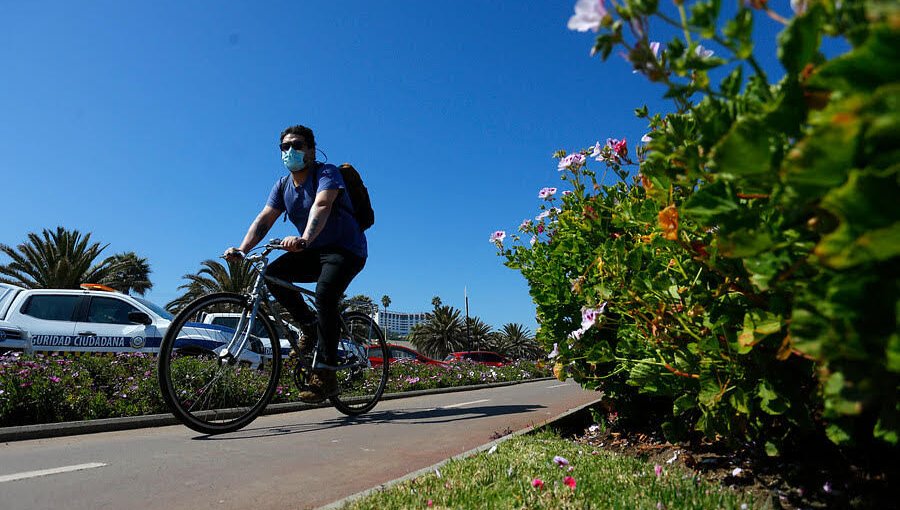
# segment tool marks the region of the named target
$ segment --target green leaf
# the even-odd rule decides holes
[[[777,53],[780,60],[789,74],[796,75],[803,69],[806,64],[811,62],[818,51],[821,39],[821,29],[824,19],[824,8],[818,3],[813,3],[809,9],[804,15],[794,17],[778,37],[779,43]]]
[[[764,230],[740,229],[721,237],[718,242],[718,246],[721,254],[726,257],[739,258],[754,256],[767,250],[773,246],[774,241],[770,233]]]
[[[673,406],[673,415],[678,416],[688,411],[697,407],[697,403],[696,398],[691,394],[684,394],[675,399]]]
[[[733,49],[739,59],[747,59],[752,55],[753,51],[752,33],[753,19],[753,13],[750,8],[742,7],[735,17],[724,26],[723,32],[727,38],[727,45]]]
[[[715,35],[716,27],[720,9],[720,0],[712,0],[705,2],[697,2],[690,9],[691,15],[688,21],[688,26],[698,29],[703,37],[709,39]]]
[[[753,310],[745,314],[742,333],[738,336],[738,353],[745,354],[751,351],[753,347],[767,337],[780,332],[782,328],[782,316],[761,310]]]
[[[809,82],[810,86],[819,87],[831,90],[851,90],[870,91],[881,85],[900,82],[900,68],[897,64],[900,60],[900,32],[880,24],[872,29],[869,37],[863,45],[821,66]]]
[[[797,143],[788,154],[783,163],[784,180],[788,190],[784,198],[788,207],[797,207],[792,202],[797,199],[802,204],[817,200],[833,188],[839,186],[845,182],[848,172],[852,168],[857,150],[861,121],[858,115],[851,113],[855,108],[848,103],[844,109],[849,112],[832,115],[823,112],[817,122],[818,125],[810,135]],[[857,99],[851,99],[853,103],[858,103]]]
[[[884,176],[873,175],[856,170],[851,172],[847,184],[831,192],[822,200],[822,206],[841,220],[836,230],[824,237],[815,249],[815,253],[827,266],[844,269],[872,261],[885,261],[900,255],[900,208],[884,206],[896,200],[900,193],[898,182],[899,166]]]
[[[721,81],[720,89],[721,93],[727,97],[732,98],[739,94],[742,83],[743,66],[735,66],[735,69]]]
[[[703,187],[692,195],[682,207],[681,212],[684,216],[692,219],[703,225],[709,225],[717,223],[718,218],[738,211],[739,207],[728,186],[721,180]]]
[[[772,167],[772,159],[775,152],[775,143],[773,139],[773,134],[760,116],[744,117],[736,123],[728,134],[715,146],[713,158],[717,171],[722,177],[731,179],[742,178],[744,184],[752,185],[754,189],[760,189],[767,190],[767,186],[761,186],[775,179]]]
[[[764,380],[758,386],[757,394],[760,399],[760,408],[767,413],[773,415],[779,415],[785,413],[790,406],[788,402],[779,396],[770,382]]]
[[[780,455],[780,447],[775,441],[770,440],[765,442],[765,449],[767,456],[772,457],[776,457]]]
[[[849,431],[840,423],[830,423],[826,428],[826,435],[834,444],[846,444],[851,442],[851,436]]]

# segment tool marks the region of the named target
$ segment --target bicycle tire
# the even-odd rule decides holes
[[[335,408],[346,415],[353,416],[370,411],[379,401],[386,387],[389,374],[389,357],[382,354],[390,352],[383,333],[371,317],[361,312],[350,312],[343,315],[341,343],[351,341],[363,349],[365,360],[365,366],[337,371],[336,373],[342,393],[330,399]],[[370,348],[381,348],[383,364],[374,368],[368,361],[368,352]]]
[[[261,325],[269,340],[254,336],[250,337],[249,343],[238,357],[225,362],[214,352],[237,331],[233,328],[202,323],[212,313],[251,313],[252,308],[246,296],[234,293],[216,293],[198,298],[186,306],[171,322],[161,342],[158,360],[158,378],[162,396],[172,413],[187,427],[204,434],[217,434],[235,431],[247,425],[260,414],[271,399],[279,382],[281,363],[280,341],[275,328],[264,312],[258,312],[255,321]]]

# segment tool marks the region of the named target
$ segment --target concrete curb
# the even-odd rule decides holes
[[[0,428],[0,442],[5,442],[66,436],[172,425],[180,423],[173,415],[167,413],[150,415],[45,424],[30,425]],[[441,388],[384,394],[381,400],[388,400],[426,395],[466,391],[548,380],[554,378],[546,377],[521,381],[512,381],[465,386]],[[294,402],[268,405],[263,415],[284,413],[331,406],[329,403],[313,404]]]
[[[445,464],[453,460],[462,460],[487,450],[503,442],[518,436],[531,433],[547,426],[564,420],[577,414],[602,400],[602,395],[594,401],[569,410],[557,416],[513,433],[447,459],[372,488],[351,495],[321,507],[317,510],[336,510],[351,502],[388,489],[398,484],[435,471]]]

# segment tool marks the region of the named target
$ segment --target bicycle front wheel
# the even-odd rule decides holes
[[[351,312],[343,316],[342,332],[338,352],[342,364],[348,362],[355,363],[355,366],[337,371],[337,377],[341,391],[339,395],[331,398],[332,404],[341,412],[348,415],[358,415],[369,411],[377,404],[385,389],[389,374],[389,351],[383,333],[371,317],[361,312]],[[383,360],[382,364],[374,366],[369,362],[370,354]]]
[[[252,308],[246,296],[232,293],[218,293],[202,297],[192,302],[172,320],[162,340],[158,361],[158,378],[162,395],[174,415],[187,426],[201,433],[214,434],[235,431],[245,426],[258,416],[272,397],[278,384],[281,366],[280,340],[272,323],[262,310],[257,314],[248,333],[248,326]]]

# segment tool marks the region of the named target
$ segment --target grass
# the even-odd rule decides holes
[[[465,459],[450,461],[435,471],[350,502],[341,508],[348,510],[405,508],[578,509],[739,509],[764,508],[763,504],[749,495],[706,482],[677,466],[657,466],[640,459],[587,449],[582,445],[563,438],[551,431],[540,432],[518,436],[498,444],[496,450],[483,452]],[[560,456],[568,463],[557,461]]]

